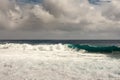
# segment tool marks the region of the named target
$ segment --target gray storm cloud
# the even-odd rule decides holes
[[[116,0],[112,0],[108,5],[107,3],[99,5],[90,4],[87,0],[43,0],[42,3],[35,4],[27,3],[22,4],[18,2],[15,1],[17,0],[0,0],[0,31],[1,35],[0,36],[5,36],[10,33],[13,36],[18,32],[22,39],[23,37],[24,39],[23,35],[32,35],[29,37],[36,35],[41,34],[41,36],[45,36],[49,38],[51,34],[54,38],[60,36],[59,38],[64,39],[67,35],[69,38],[77,38],[83,36],[83,38],[90,37],[91,37],[92,34],[94,39],[94,36],[99,38],[108,36],[108,38],[110,38],[112,37],[108,35],[111,34],[114,39],[114,34],[116,39],[117,38],[120,30],[120,10],[119,12],[120,7],[119,5],[120,1]],[[70,34],[71,36],[68,36]]]
[[[120,21],[120,9],[119,11],[120,7],[120,4],[119,6],[120,1],[118,0],[113,0],[111,4],[111,5],[106,6],[102,13],[102,15],[108,19],[115,21]]]

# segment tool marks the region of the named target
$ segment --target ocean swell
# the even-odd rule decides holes
[[[99,45],[89,45],[75,44],[68,44],[68,47],[76,50],[76,51],[83,50],[87,51],[88,52],[95,52],[95,53],[97,52],[100,53],[98,52],[103,53],[109,53],[116,52],[120,52],[120,47],[119,46],[115,46],[114,44],[114,46],[110,46],[109,44],[109,46]]]

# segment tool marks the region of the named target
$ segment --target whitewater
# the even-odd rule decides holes
[[[106,53],[102,53],[98,52],[97,53],[89,52],[83,49],[77,50],[68,46],[68,44],[35,44],[22,43],[24,44],[18,43],[0,43],[0,80],[120,80],[120,56],[119,52]]]

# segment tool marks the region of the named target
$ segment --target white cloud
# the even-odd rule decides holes
[[[42,23],[47,23],[53,21],[54,20],[54,16],[49,13],[48,11],[44,10],[42,6],[39,5],[35,5],[31,11],[31,13],[32,13],[38,18],[44,22]]]

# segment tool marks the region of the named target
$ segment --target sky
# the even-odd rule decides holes
[[[0,39],[120,39],[120,1],[118,0],[0,0]]]

